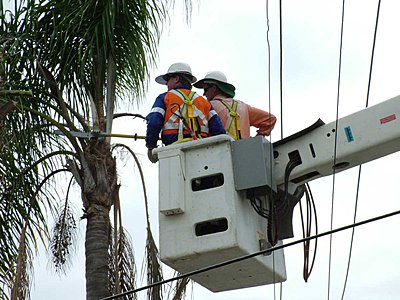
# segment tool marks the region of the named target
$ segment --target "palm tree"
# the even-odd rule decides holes
[[[2,225],[1,229],[8,234],[5,244],[8,248],[1,249],[1,255],[9,255],[12,259],[0,265],[3,283],[12,287],[11,299],[24,298],[28,294],[29,283],[26,268],[36,244],[35,233],[44,239],[48,232],[43,212],[46,207],[56,212],[57,219],[51,244],[54,265],[61,271],[65,265],[73,245],[76,222],[71,210],[68,196],[70,184],[63,202],[58,206],[54,204],[57,197],[57,182],[53,180],[62,172],[70,175],[70,183],[75,182],[80,186],[84,215],[87,222],[85,244],[86,266],[86,299],[98,299],[133,288],[134,280],[133,258],[119,215],[119,186],[117,178],[117,162],[112,151],[119,148],[110,145],[110,138],[88,138],[78,137],[71,133],[75,131],[111,133],[116,100],[138,101],[146,90],[149,71],[154,65],[157,54],[157,47],[162,25],[167,18],[168,2],[155,0],[26,0],[12,13],[4,14],[1,6],[0,64],[3,71],[0,89],[0,107],[4,112],[0,134],[2,150],[0,165],[2,184],[1,197],[24,208],[10,225]],[[148,266],[150,270],[149,283],[162,279],[157,250],[148,224]],[[161,288],[149,291],[150,299],[162,298]],[[116,211],[112,229],[110,218],[111,207]],[[54,135],[55,128],[62,132],[64,136]],[[190,9],[190,0],[185,0],[186,7]]]

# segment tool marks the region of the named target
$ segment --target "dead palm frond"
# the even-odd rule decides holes
[[[119,277],[120,282],[121,292],[124,292],[135,289],[136,269],[135,262],[134,253],[131,240],[123,228],[121,228],[119,234],[120,238],[118,250],[118,254],[119,259],[118,264],[120,272]],[[130,294],[128,299],[137,299],[136,295]]]
[[[131,239],[122,227],[121,227],[117,233],[118,239],[116,245],[113,241],[111,244],[110,253],[109,274],[110,284],[109,289],[111,294],[117,294],[129,291],[135,289],[136,285],[136,265],[134,256],[134,252]],[[136,294],[128,294],[125,299],[137,299]]]
[[[145,209],[147,226],[146,230],[147,230],[146,244],[145,253],[146,260],[144,266],[146,270],[147,278],[147,284],[151,284],[157,282],[162,281],[163,277],[161,263],[158,249],[154,240],[151,230],[148,203],[147,195],[144,176],[142,168],[140,163],[136,155],[128,146],[121,144],[117,144],[113,146],[113,149],[120,148],[124,148],[131,154],[135,161],[139,171],[141,178],[143,191],[144,195],[145,205]],[[157,300],[162,299],[163,292],[162,291],[162,286],[156,286],[148,289],[148,300]]]
[[[153,236],[149,227],[147,229],[146,249],[145,254],[146,258],[146,262],[145,267],[147,267],[147,284],[149,285],[158,282],[162,281],[163,279],[162,269],[160,259],[159,252],[154,240]],[[157,285],[147,290],[148,300],[156,300],[163,299],[163,285]]]
[[[122,225],[122,216],[119,195],[119,190],[120,186],[119,185],[114,197],[114,227],[111,234],[110,241],[110,252],[109,275],[110,283],[109,290],[111,294],[117,294],[134,289],[136,285],[136,265],[132,243],[131,239],[125,230]],[[126,299],[136,299],[136,295],[132,294],[128,294]]]
[[[184,299],[186,294],[187,286],[191,281],[189,277],[184,277],[172,282],[169,286],[169,289],[167,293],[170,297],[173,300],[180,300]],[[173,275],[171,276],[176,277],[183,275],[180,273],[175,271]]]
[[[19,247],[18,256],[16,262],[15,274],[10,285],[12,286],[11,291],[11,300],[16,300],[29,298],[30,284],[31,283],[29,273],[32,269],[32,263],[31,265],[32,258],[32,254],[29,247],[26,246],[27,241],[26,237],[26,233],[28,225],[28,220],[21,234],[21,237],[19,243]]]

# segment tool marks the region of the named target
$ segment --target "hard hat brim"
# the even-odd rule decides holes
[[[194,83],[193,86],[197,88],[204,88],[204,84],[206,83],[217,84],[222,84],[226,86],[230,89],[234,91],[235,91],[235,86],[229,83],[220,81],[216,79],[204,78]]]
[[[156,82],[163,85],[166,85],[167,83],[166,79],[165,79],[167,76],[168,75],[176,74],[177,75],[181,74],[182,75],[190,81],[190,83],[193,83],[197,81],[197,78],[191,74],[187,72],[175,72],[171,73],[167,73],[162,75],[157,76],[155,79]]]

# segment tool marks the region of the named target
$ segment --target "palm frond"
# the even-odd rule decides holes
[[[7,282],[9,287],[13,286],[13,295],[20,295],[25,290],[29,290],[29,277],[23,276],[25,267],[31,265],[32,256],[25,253],[31,253],[31,247],[36,247],[36,239],[44,239],[47,234],[46,220],[43,210],[45,202],[51,206],[52,201],[48,200],[53,197],[46,193],[39,192],[43,175],[49,172],[49,168],[59,165],[54,158],[46,161],[41,159],[47,155],[48,149],[42,141],[47,141],[51,140],[43,134],[44,124],[18,106],[27,99],[13,93],[4,93],[1,101],[11,101],[17,103],[16,107],[5,115],[0,134],[1,140],[0,147],[0,232],[4,234],[0,244],[0,274],[13,280]],[[22,231],[24,239],[19,239]],[[13,283],[15,278],[19,279]],[[41,163],[37,163],[40,159]]]
[[[185,277],[171,283],[170,289],[168,293],[168,295],[172,295],[172,300],[181,300],[185,298],[187,286],[191,281],[189,277]],[[181,275],[183,275],[178,272],[174,272],[173,277],[176,277]]]
[[[139,171],[141,178],[144,197],[145,203],[145,209],[147,226],[146,228],[147,232],[145,254],[145,258],[144,269],[146,269],[147,279],[147,284],[150,284],[164,280],[163,279],[162,268],[158,249],[154,240],[151,230],[149,215],[148,204],[145,181],[143,171],[140,163],[135,153],[127,146],[123,144],[117,144],[113,145],[112,149],[122,148],[126,150],[131,154],[134,159]],[[163,286],[156,286],[151,288],[147,290],[148,299],[153,300],[157,300],[162,299],[163,295]]]
[[[26,239],[26,235],[28,224],[28,220],[21,233],[21,237],[19,243],[19,247],[18,254],[16,262],[16,266],[14,275],[10,284],[12,286],[11,291],[11,300],[26,299],[30,298],[29,297],[31,280],[30,282],[30,273],[28,272],[32,270],[32,263],[31,265],[32,258],[32,254],[29,247],[26,247],[27,240]]]
[[[13,101],[9,101],[4,104],[0,106],[0,127],[3,122],[3,121],[8,113],[9,113],[15,108],[16,104],[17,103]],[[1,91],[0,94],[1,96]]]
[[[147,228],[146,250],[145,252],[146,262],[145,266],[147,267],[147,284],[149,285],[153,283],[162,281],[163,279],[162,269],[159,254],[159,252],[150,229],[151,228]],[[147,290],[148,300],[158,300],[163,299],[163,285],[158,285]]]
[[[24,172],[24,165],[29,162],[20,157],[11,155],[9,151],[9,147],[4,147],[0,154],[0,173],[1,177],[0,194],[0,232],[2,237],[0,240],[0,277],[12,279],[19,278],[14,289],[14,293],[21,294],[22,286],[27,287],[28,277],[22,275],[24,266],[30,266],[31,255],[25,255],[30,253],[30,245],[36,245],[36,239],[42,236],[42,232],[46,232],[45,219],[42,210],[38,202],[29,199],[34,199],[38,180],[36,168],[29,172]],[[13,281],[8,281],[8,286],[11,287]]]
[[[111,243],[110,255],[109,272],[109,279],[110,284],[109,289],[111,294],[120,293],[135,289],[136,283],[136,264],[134,256],[134,252],[131,239],[121,226],[117,234],[118,238],[117,243]],[[136,294],[130,294],[126,296],[126,299],[137,299]]]
[[[1,278],[14,278],[15,261],[19,248],[20,234],[25,227],[25,253],[36,247],[36,238],[44,239],[48,234],[45,214],[48,207],[52,210],[57,196],[57,190],[48,190],[50,178],[62,169],[62,152],[71,149],[68,154],[73,164],[69,171],[86,187],[85,193],[94,191],[96,187],[107,189],[111,185],[114,190],[115,164],[110,163],[110,170],[98,169],[102,158],[89,156],[94,153],[107,154],[109,143],[103,143],[103,152],[91,152],[99,143],[75,138],[67,132],[79,127],[90,130],[92,118],[101,130],[106,129],[105,110],[111,120],[113,100],[105,105],[105,90],[114,93],[113,74],[107,74],[115,61],[115,90],[117,96],[130,96],[129,101],[141,97],[146,89],[149,71],[157,58],[157,47],[163,21],[167,15],[166,2],[159,0],[90,0],[77,2],[72,0],[24,0],[16,3],[15,11],[4,12],[1,6],[0,21],[0,89],[7,92],[0,95],[0,105],[3,109],[0,150],[0,233],[4,232],[4,239],[0,239],[0,266]],[[148,263],[156,281],[162,278],[158,254],[148,220]],[[70,220],[69,210],[65,207],[59,219],[59,229],[55,250],[63,260],[62,242],[70,243],[65,226]],[[102,224],[94,222],[88,227],[89,231],[110,225],[106,220]],[[54,126],[65,134],[66,139],[53,135]],[[97,186],[89,184],[96,178],[111,178],[111,180],[96,181]],[[9,91],[28,91],[31,95],[16,94]],[[5,104],[15,102],[15,106],[10,111]],[[111,204],[107,202],[106,213]],[[84,195],[83,201],[89,201]],[[28,254],[26,264],[30,261]],[[101,287],[106,286],[102,280]],[[91,110],[91,102],[95,109]],[[73,157],[71,151],[77,153]],[[0,294],[4,292],[0,286]],[[103,206],[98,208],[103,212]]]
[[[110,56],[115,63],[117,93],[121,96],[132,94],[131,99],[141,97],[147,86],[148,77],[150,68],[154,66],[157,56],[157,46],[161,31],[160,25],[167,15],[166,7],[163,1],[124,0],[120,1],[106,1],[88,0],[76,5],[70,0],[47,1],[41,0],[26,10],[27,18],[21,24],[24,33],[32,32],[27,36],[25,49],[34,48],[38,60],[53,73],[62,90],[71,90],[74,94],[72,101],[86,101],[87,107],[91,96],[98,105],[98,113],[104,112],[104,101],[103,90],[106,86],[107,78],[108,63]],[[86,95],[83,99],[82,90]]]

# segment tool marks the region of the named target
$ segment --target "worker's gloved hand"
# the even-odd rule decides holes
[[[154,150],[149,148],[147,153],[148,157],[148,158],[152,163],[156,163],[158,160],[158,156],[157,154],[153,154],[152,151],[152,150]]]
[[[269,136],[271,132],[271,129],[259,129],[258,131],[257,129],[257,133],[256,136]]]

